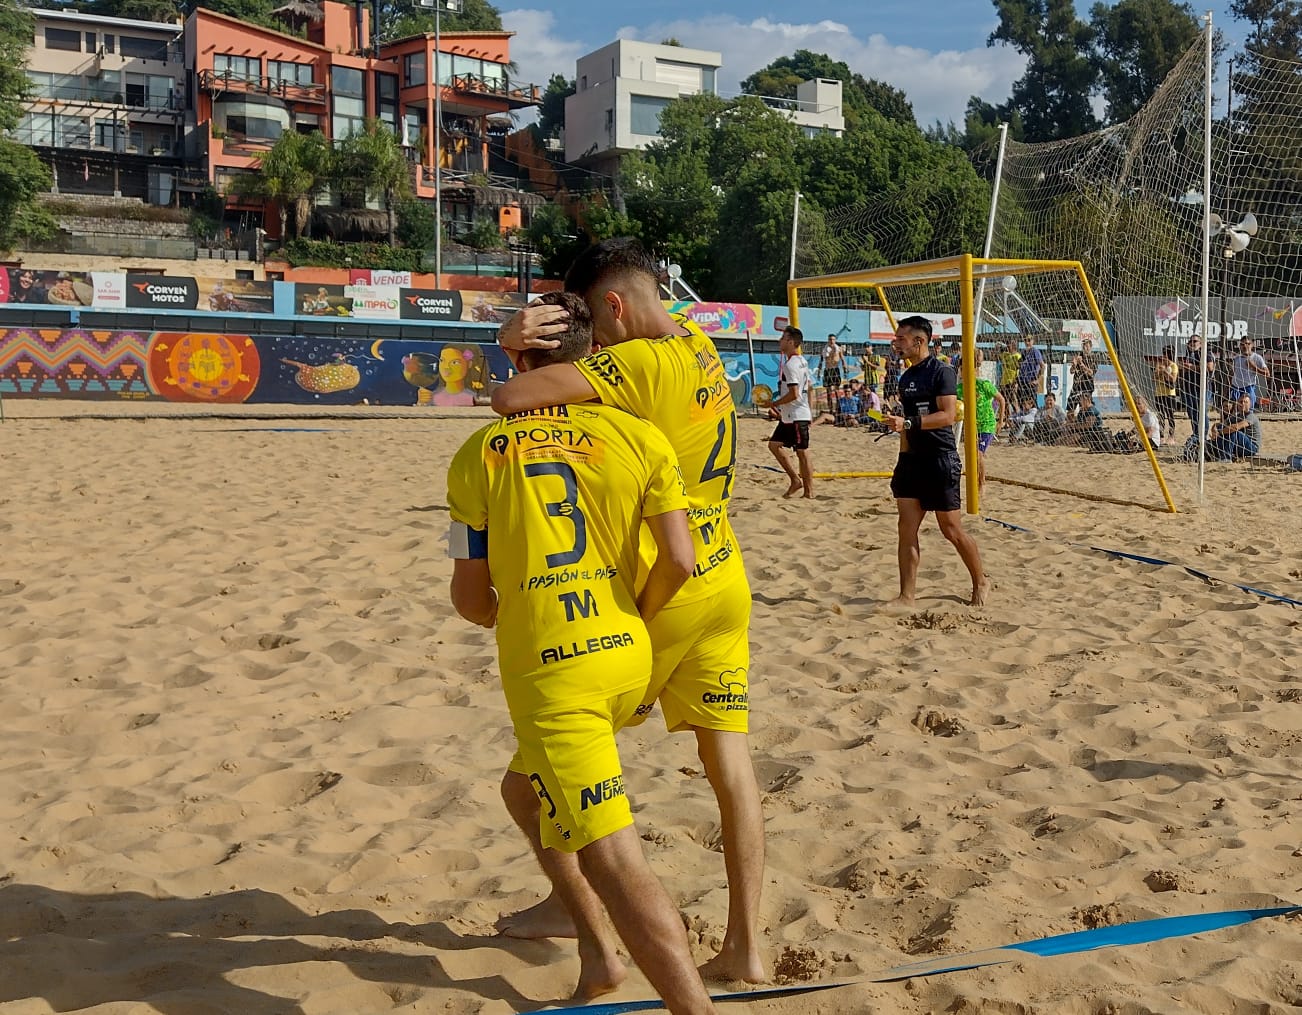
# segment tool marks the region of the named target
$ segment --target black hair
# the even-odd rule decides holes
[[[590,310],[582,298],[573,292],[549,292],[539,299],[538,303],[563,307],[569,314],[568,331],[549,337],[561,341],[557,349],[527,349],[521,352],[521,359],[526,369],[534,369],[554,363],[572,363],[591,353],[593,326]]]
[[[616,276],[643,276],[650,280],[653,287],[658,284],[660,273],[657,263],[638,240],[626,236],[605,240],[591,246],[576,258],[565,278],[565,291],[587,298],[599,284],[608,283]]]
[[[923,333],[929,343],[932,337],[932,324],[926,317],[919,315],[915,315],[903,319],[898,322],[897,329],[902,328],[906,328]]]
[[[794,326],[789,325],[783,329],[783,334],[788,336],[798,345],[803,345],[803,334],[802,330]]]

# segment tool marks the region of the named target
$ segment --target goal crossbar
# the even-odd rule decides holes
[[[964,396],[964,417],[971,422],[963,430],[966,467],[966,509],[968,514],[979,514],[979,490],[975,463],[977,459],[977,392],[975,368],[976,329],[974,284],[978,281],[1014,276],[1065,272],[1075,274],[1088,305],[1089,311],[1117,375],[1119,386],[1169,513],[1178,512],[1141,418],[1116,350],[1082,263],[1076,260],[1044,260],[977,257],[966,254],[909,263],[787,280],[789,318],[793,326],[799,327],[800,290],[848,288],[873,290],[893,330],[898,326],[884,288],[955,282],[959,287],[963,353],[961,367]]]

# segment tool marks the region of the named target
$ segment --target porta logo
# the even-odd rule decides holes
[[[499,434],[492,437],[489,442],[490,449],[500,456],[505,454],[510,442],[509,438],[503,434]]]
[[[717,680],[723,689],[722,693],[706,692],[702,694],[702,703],[724,706],[723,711],[748,711],[747,671],[745,667],[721,672]]]

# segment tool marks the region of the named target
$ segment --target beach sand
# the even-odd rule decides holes
[[[0,433],[0,706],[7,741],[0,795],[0,1010],[11,1013],[498,1013],[532,1010],[565,997],[578,974],[573,942],[514,942],[492,936],[496,916],[540,899],[546,887],[500,803],[496,785],[513,748],[489,633],[458,620],[447,602],[445,469],[452,450],[488,417],[366,409],[205,412],[157,406],[10,402]],[[1234,581],[1302,600],[1301,474],[1243,465],[1208,466],[1206,501],[1175,516],[991,483],[981,513],[1031,531],[969,518],[995,586],[988,607],[971,609],[959,559],[927,522],[916,609],[882,610],[896,591],[894,507],[885,480],[820,482],[815,502],[785,501],[765,443],[772,424],[742,420],[733,513],[754,589],[751,742],[764,798],[769,852],[762,917],[770,968],[788,983],[854,977],[906,962],[1137,919],[1296,903],[1302,875],[1302,611],[1239,590]],[[1272,919],[1209,935],[784,999],[731,1004],[726,1011],[1104,1015],[1189,1012],[1281,1015],[1302,1006],[1302,919]],[[682,911],[701,961],[723,934],[727,904],[716,807],[690,737],[665,735],[657,717],[621,739],[628,786],[649,860]],[[995,445],[989,471],[1158,501],[1143,459]],[[891,441],[817,426],[812,447],[818,469],[890,467]],[[1179,561],[1219,579],[1106,556],[1088,544]],[[1302,453],[1302,423],[1267,424],[1270,448]],[[650,996],[636,971],[612,1000]],[[1173,487],[1190,490],[1190,467],[1172,465]]]

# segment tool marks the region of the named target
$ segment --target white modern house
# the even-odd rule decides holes
[[[842,106],[842,82],[835,79],[817,78],[799,83],[794,100],[762,96],[762,100],[771,107],[784,112],[798,125],[806,136],[812,137],[822,133],[830,133],[840,138],[844,131],[844,120]]]
[[[622,154],[645,146],[658,137],[660,112],[672,101],[684,95],[716,92],[716,74],[723,61],[720,52],[620,39],[577,60],[574,93],[565,103],[565,160],[605,172],[614,171]]]

